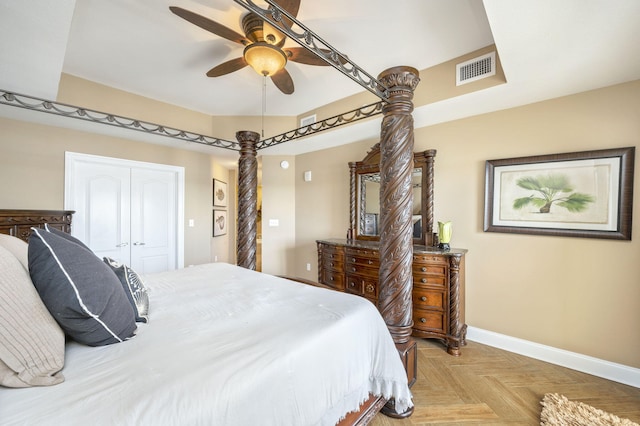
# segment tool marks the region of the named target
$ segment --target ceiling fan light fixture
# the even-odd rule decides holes
[[[263,41],[260,41],[246,46],[244,50],[244,60],[259,74],[265,76],[271,76],[273,75],[285,67],[287,60],[286,54],[279,48]]]

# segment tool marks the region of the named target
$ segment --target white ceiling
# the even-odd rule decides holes
[[[520,105],[628,81],[640,78],[640,0],[348,0],[302,0],[298,19],[373,76],[392,66],[407,65],[422,69],[444,62],[495,42],[508,83],[493,88],[418,108],[414,114],[417,125],[421,126]],[[48,0],[0,0],[0,88],[34,96],[55,100],[60,71],[130,92],[213,115],[261,115],[263,78],[248,67],[224,77],[208,78],[205,74],[212,66],[242,55],[242,46],[216,36],[189,23],[171,13],[168,6],[179,6],[215,20],[240,33],[240,18],[246,11],[231,0],[57,0],[54,8]],[[267,115],[297,115],[363,90],[360,86],[330,67],[316,67],[289,62],[287,69],[293,78],[296,89],[293,95],[282,95],[271,82],[267,82]],[[379,132],[379,126],[364,124],[339,130],[341,137],[322,135],[268,149],[269,153],[294,154],[328,146],[338,140],[360,140]]]
[[[63,70],[68,73],[132,92],[213,115],[261,115],[263,78],[249,67],[221,77],[209,78],[204,74],[212,67],[228,60],[242,56],[243,46],[215,35],[180,18],[169,11],[169,6],[179,6],[209,18],[243,35],[240,20],[247,10],[231,0],[77,0]],[[385,0],[301,0],[298,19],[374,77],[387,68],[399,65],[410,65],[420,70],[494,43],[481,0],[396,0],[392,2]],[[293,79],[296,90],[293,95],[283,95],[271,82],[267,80],[267,115],[293,116],[363,90],[359,85],[330,67],[320,67],[289,62],[286,67]],[[288,40],[284,46],[298,46],[295,41]]]

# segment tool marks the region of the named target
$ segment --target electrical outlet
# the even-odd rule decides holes
[[[311,271],[311,264],[309,263],[306,264],[306,269],[307,271]]]
[[[217,262],[218,260],[218,256],[214,256],[214,262]]]

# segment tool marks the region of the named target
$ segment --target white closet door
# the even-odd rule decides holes
[[[131,176],[131,267],[142,275],[176,269],[176,234],[175,229],[177,208],[176,195],[176,176],[174,172],[132,168]]]
[[[65,190],[65,209],[75,210],[72,223],[72,234],[84,242],[100,257],[110,257],[129,266],[139,274],[149,274],[183,267],[183,235],[181,225],[183,216],[184,168],[74,153],[66,153]]]
[[[109,257],[129,265],[131,264],[130,249],[130,167],[82,162],[77,162],[76,169],[74,199],[74,216],[72,224],[74,235],[90,247],[100,258]]]

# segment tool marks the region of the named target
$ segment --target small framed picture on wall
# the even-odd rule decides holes
[[[227,234],[227,212],[224,210],[213,210],[213,237],[221,236]]]
[[[216,179],[213,179],[213,207],[227,207],[227,183],[220,181]]]

